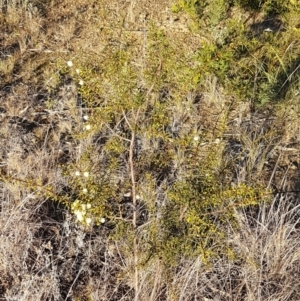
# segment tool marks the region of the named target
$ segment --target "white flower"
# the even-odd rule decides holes
[[[84,172],[83,176],[84,174],[84,177],[89,177],[89,172]]]
[[[105,223],[106,219],[105,221],[105,218],[101,218],[100,221],[101,223]]]
[[[199,139],[199,136],[194,136],[193,140],[195,141],[199,141],[200,137]]]
[[[219,144],[221,140],[219,138],[215,139],[214,143],[215,142],[217,144]]]
[[[136,196],[136,200],[140,200],[141,199],[140,195],[137,194]]]
[[[86,131],[87,130],[90,130],[91,128],[91,124],[90,126],[89,124],[85,126]]]
[[[87,209],[90,209],[91,208],[91,204],[89,203],[87,203],[86,206]]]
[[[76,171],[75,174],[75,176],[80,176],[80,172],[78,171]]]
[[[84,120],[88,120],[89,119],[88,115],[84,115],[83,118]]]
[[[83,218],[84,214],[82,214],[82,212],[78,210],[74,212],[76,216],[78,221],[83,221]]]
[[[125,197],[131,197],[131,192],[128,192],[123,195]]]
[[[85,188],[82,189],[84,190],[82,190],[84,194],[88,192],[89,191]]]
[[[73,66],[73,62],[72,61],[68,61],[67,64],[70,68],[71,67]]]
[[[92,219],[90,218],[86,218],[86,224],[89,225],[92,221]]]
[[[84,85],[84,81],[82,80],[83,79],[79,80],[79,85],[82,86]]]
[[[79,71],[81,70],[77,69],[74,71],[78,74],[81,72]]]

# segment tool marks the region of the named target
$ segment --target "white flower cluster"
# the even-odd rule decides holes
[[[78,221],[87,225],[91,224],[92,220],[88,213],[88,210],[91,209],[91,204],[89,203],[85,204],[81,204],[79,200],[76,200],[71,206],[73,213],[75,214]]]
[[[89,172],[84,172],[83,175],[85,177],[89,177]],[[80,176],[80,171],[76,171],[75,174],[75,176]]]
[[[90,124],[86,124],[85,122],[85,126],[84,124],[83,129],[88,131],[92,129],[90,128],[92,128]],[[89,120],[89,116],[88,115],[84,115],[83,118],[84,122],[88,121]]]
[[[72,66],[73,68],[73,63],[70,59],[68,62],[67,60],[67,66],[71,68]],[[76,74],[80,75],[81,72],[80,69],[76,68],[75,70]],[[78,83],[79,83],[80,86],[83,86],[84,84],[84,82],[81,78]]]
[[[89,225],[92,223],[92,219],[91,214],[89,211],[91,208],[92,207],[90,203],[83,204],[78,200],[76,200],[71,206],[72,211],[75,215],[77,219],[79,222],[88,226]],[[98,220],[102,223],[102,224],[106,222],[106,219],[103,217]],[[84,188],[83,191],[85,193],[88,191]]]
[[[83,127],[84,130],[89,131],[93,128],[92,127],[90,124],[85,124]],[[74,65],[72,61],[70,60],[68,61],[67,62],[67,66],[70,68],[72,68]],[[81,86],[85,85],[84,84],[84,82],[80,77],[78,83]],[[81,72],[81,70],[77,68],[75,70],[76,74],[80,76]],[[88,121],[89,120],[89,116],[88,115],[84,115],[83,118],[84,121]]]
[[[131,195],[131,191],[128,192],[124,194],[122,195],[127,198],[131,198],[132,194]],[[141,196],[137,194],[136,194],[135,198],[137,199],[135,200],[140,200],[141,198]]]

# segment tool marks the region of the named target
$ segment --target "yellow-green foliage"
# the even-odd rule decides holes
[[[229,93],[233,93],[240,98],[262,104],[269,101],[275,101],[291,97],[292,92],[298,89],[299,73],[297,69],[299,62],[299,47],[294,47],[299,33],[297,17],[300,6],[297,1],[227,1],[217,1],[210,1],[205,5],[206,1],[179,1],[176,7],[191,13],[198,20],[201,32],[209,39],[197,51],[199,66],[199,74],[205,75],[209,73],[217,76]],[[251,26],[240,15],[247,14],[249,10],[255,10],[261,13],[261,18]],[[268,28],[268,20],[274,20],[274,23],[282,22],[281,27],[273,30],[272,25]],[[220,25],[212,28],[206,25],[215,25],[216,23]],[[240,13],[236,8],[239,7]]]
[[[225,30],[200,45],[198,50],[192,53],[183,48],[180,41],[170,39],[163,30],[150,23],[148,28],[143,54],[135,46],[129,32],[122,34],[117,44],[110,44],[99,53],[82,51],[74,57],[66,57],[58,60],[53,90],[58,89],[61,80],[68,78],[75,83],[81,103],[70,110],[71,116],[84,109],[83,120],[71,134],[72,145],[78,146],[78,155],[59,168],[66,182],[66,188],[54,197],[45,191],[44,196],[67,204],[79,223],[89,227],[109,222],[114,239],[126,241],[124,251],[130,253],[134,241],[138,240],[140,265],[144,265],[155,256],[163,257],[166,264],[174,264],[179,256],[202,256],[204,261],[227,249],[222,244],[225,222],[235,223],[235,209],[259,203],[262,189],[245,185],[231,187],[224,180],[226,171],[220,171],[224,144],[220,140],[226,130],[227,121],[226,103],[219,108],[217,121],[209,121],[210,127],[203,130],[196,101],[193,97],[206,89],[205,85],[207,77],[213,73],[228,91],[243,93],[254,90],[248,87],[255,72],[251,68],[257,66],[257,61],[252,56],[255,51],[259,54],[271,57],[276,54],[273,47],[263,50],[261,37],[247,38],[247,33],[242,23],[233,18],[224,21]],[[190,9],[199,19],[199,28],[207,23],[211,29],[231,7],[227,2],[219,0],[214,2],[198,1],[181,1],[174,10]],[[264,39],[269,43],[277,43],[271,35]],[[144,218],[133,216],[145,211]],[[113,35],[112,30],[107,30],[107,35]],[[49,108],[55,104],[49,100]],[[245,86],[247,90],[241,90],[240,86]],[[123,205],[130,202],[129,208]]]
[[[213,172],[215,163],[212,157],[212,161],[207,162],[199,168],[193,168],[193,171],[185,181],[179,181],[175,182],[168,194],[170,202],[166,208],[165,214],[162,220],[162,232],[164,236],[163,241],[169,241],[172,245],[172,250],[170,250],[170,244],[162,244],[164,255],[168,256],[171,251],[172,253],[172,258],[178,258],[184,254],[188,255],[201,254],[206,261],[210,256],[215,255],[220,251],[220,246],[224,235],[221,230],[223,223],[231,222],[233,226],[235,223],[235,210],[239,208],[254,205],[262,198],[261,194],[263,190],[258,187],[250,187],[244,184],[237,187],[229,187],[223,186]],[[192,161],[191,165],[196,165]]]
[[[226,128],[226,117],[219,116],[218,127],[198,134],[198,121],[189,118],[188,110],[193,110],[193,103],[184,100],[190,92],[199,89],[206,76],[215,71],[222,81],[226,82],[225,77],[235,53],[234,46],[225,42],[226,51],[221,51],[222,46],[211,44],[203,45],[196,54],[188,56],[174,41],[170,41],[163,31],[151,25],[148,33],[147,50],[141,62],[137,62],[133,47],[113,48],[105,53],[105,59],[94,54],[85,55],[68,62],[68,66],[61,68],[61,76],[69,76],[76,82],[85,110],[90,114],[81,131],[73,134],[73,138],[83,145],[89,139],[101,136],[105,138],[99,144],[85,149],[75,163],[69,162],[64,168],[64,175],[68,180],[70,206],[78,221],[85,225],[98,224],[108,221],[114,229],[114,239],[127,239],[128,246],[132,246],[135,237],[139,240],[140,265],[144,265],[156,255],[164,258],[166,264],[174,264],[178,256],[188,256],[201,255],[205,261],[222,250],[223,224],[229,221],[234,223],[234,213],[237,208],[255,204],[260,200],[258,196],[261,189],[244,185],[232,188],[222,183],[222,176],[217,172],[222,153],[222,147],[219,139],[205,152],[201,146],[204,139],[215,139],[222,136]],[[133,228],[132,214],[122,207],[124,193],[132,190],[132,170],[135,177],[137,200],[142,202],[148,217],[138,232]],[[139,155],[133,155],[133,171],[129,163],[130,147],[133,134],[139,141],[141,149]],[[175,165],[181,172],[170,181],[170,174],[176,173]],[[164,199],[163,203],[155,197],[158,190]],[[179,130],[172,128],[177,117]],[[138,142],[134,141],[133,148],[138,147]],[[125,38],[124,44],[129,43]],[[183,119],[187,120],[185,125]]]
[[[297,2],[293,0],[291,1],[269,0],[241,0],[236,0],[235,3],[241,6],[246,9],[259,10],[265,12],[263,13],[272,14],[278,14],[286,12],[290,10],[296,3]]]

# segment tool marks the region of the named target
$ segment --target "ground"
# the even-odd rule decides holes
[[[1,237],[0,254],[0,300],[65,300],[69,301],[114,300],[240,300],[298,300],[300,296],[299,275],[299,206],[300,176],[299,67],[296,36],[299,31],[297,13],[270,15],[247,6],[245,1],[229,10],[225,20],[221,18],[224,1],[215,0],[205,7],[203,23],[197,1],[150,0],[112,1],[71,0],[33,1],[0,2],[0,99],[0,183],[1,187],[0,220]],[[242,83],[241,92],[249,84],[250,94],[237,93],[236,79]],[[253,66],[257,66],[254,86],[248,82]],[[244,32],[252,42],[245,46]],[[249,57],[243,47],[254,50]],[[297,12],[297,1],[289,4]],[[77,218],[86,215],[82,223]]]

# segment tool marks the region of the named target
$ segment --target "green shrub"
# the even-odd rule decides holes
[[[230,94],[234,93],[238,98],[261,104],[271,101],[282,100],[290,96],[290,91],[294,91],[297,85],[299,76],[296,59],[299,55],[298,47],[292,47],[297,39],[298,31],[296,23],[296,16],[299,12],[299,8],[296,3],[285,1],[238,1],[234,2],[210,1],[208,5],[201,1],[179,1],[177,7],[191,13],[200,25],[197,31],[209,39],[199,49],[197,53],[199,78],[200,84],[206,74],[214,74]],[[244,10],[245,16],[250,8],[261,12],[262,18],[256,23],[247,25],[239,16],[233,9],[236,5]],[[206,24],[212,25],[212,28]],[[225,16],[222,20],[221,16]]]
[[[124,252],[134,249],[136,269],[156,257],[164,258],[166,265],[172,266],[180,256],[201,256],[207,262],[212,257],[227,251],[223,244],[224,226],[228,221],[234,224],[236,209],[259,203],[263,189],[244,184],[233,188],[224,181],[226,171],[221,169],[224,144],[221,140],[226,130],[228,111],[226,104],[222,105],[217,121],[213,120],[216,112],[209,112],[218,104],[207,104],[206,115],[200,111],[195,97],[206,89],[205,82],[211,74],[217,76],[220,83],[230,91],[238,92],[235,83],[244,77],[242,83],[248,83],[253,75],[245,68],[251,68],[249,53],[261,46],[256,38],[247,42],[245,29],[238,21],[231,19],[224,23],[227,29],[222,35],[204,44],[194,54],[186,53],[178,41],[171,40],[162,30],[152,25],[148,27],[146,50],[143,57],[139,57],[129,35],[124,34],[119,45],[112,45],[104,49],[101,55],[93,52],[76,56],[72,61],[68,59],[58,61],[57,86],[66,77],[76,85],[80,101],[70,111],[75,124],[69,140],[79,151],[59,169],[67,184],[54,199],[68,205],[79,223],[87,227],[98,226],[105,222],[111,230],[112,239],[124,241]],[[214,1],[205,9],[200,2],[184,2],[178,7],[195,9],[198,17],[207,18],[211,27],[220,21],[223,13],[230,8],[222,1]],[[204,117],[208,118],[206,130],[202,130],[201,126]],[[220,5],[219,10],[214,10],[214,5]],[[237,81],[233,77],[240,72]]]
[[[164,32],[154,26],[150,26],[148,35],[147,54],[143,59],[145,68],[138,68],[133,48],[119,49],[111,49],[105,53],[105,60],[93,54],[87,55],[72,62],[71,67],[63,68],[62,76],[68,75],[76,82],[85,110],[89,112],[88,122],[84,123],[83,130],[73,135],[77,145],[82,145],[83,151],[76,162],[68,162],[63,169],[71,190],[69,203],[79,222],[87,226],[109,222],[113,239],[127,240],[126,246],[136,246],[139,253],[139,265],[144,265],[150,260],[158,256],[164,258],[166,264],[173,265],[180,256],[196,256],[200,254],[205,261],[228,248],[221,244],[224,237],[224,225],[229,221],[234,224],[235,209],[259,203],[262,189],[245,185],[233,188],[222,182],[223,174],[218,172],[219,165],[222,160],[222,145],[217,137],[221,137],[226,129],[226,114],[220,118],[217,128],[207,129],[206,133],[198,134],[197,113],[193,112],[194,104],[185,100],[188,94],[199,89],[206,78],[212,73],[216,74],[224,85],[228,85],[226,75],[230,72],[232,61],[237,54],[237,50],[243,47],[242,29],[235,28],[235,24],[231,24],[227,39],[218,45],[206,44],[193,56],[187,56],[174,41],[169,40]],[[216,139],[216,144],[212,143],[210,149],[203,152],[202,145],[208,139]],[[232,45],[233,40],[229,41],[233,34],[240,39],[241,47]],[[96,137],[106,137],[96,144]],[[200,69],[191,67],[199,65]],[[124,202],[132,205],[126,207]]]

